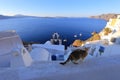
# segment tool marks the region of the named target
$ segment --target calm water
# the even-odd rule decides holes
[[[104,20],[98,19],[82,18],[34,18],[30,17],[28,18],[20,18],[8,19],[0,20],[0,31],[9,30],[16,30],[18,34],[19,34],[22,39],[22,40],[32,42],[38,42],[43,43],[52,38],[52,34],[55,32],[58,32],[59,33],[61,38],[63,39],[67,39],[68,45],[70,44],[76,39],[78,39],[85,40],[91,36],[91,32],[95,31],[99,32],[100,31],[105,27],[106,23],[106,21]],[[77,35],[77,37],[75,38],[74,35]],[[82,34],[82,36],[79,36],[79,34]]]

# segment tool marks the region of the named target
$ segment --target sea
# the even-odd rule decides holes
[[[65,40],[67,40],[66,43],[68,45],[72,44],[74,40],[78,39],[83,40],[85,40],[91,37],[91,33],[95,31],[98,32],[99,32],[105,27],[107,22],[105,20],[101,19],[86,18],[82,18],[66,17],[21,17],[23,18],[18,18],[2,19],[0,21],[0,31],[12,30],[16,30],[18,34],[21,38],[23,41],[27,42],[31,42],[44,43],[49,40],[52,39],[52,35],[57,32],[60,36],[60,39]]]

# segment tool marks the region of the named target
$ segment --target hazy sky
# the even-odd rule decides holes
[[[86,16],[97,15],[105,13],[120,13],[120,0],[0,0],[0,14],[9,15],[22,14],[26,15],[43,16],[62,16],[79,17],[84,17]]]

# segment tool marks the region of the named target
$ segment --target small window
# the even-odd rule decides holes
[[[110,41],[114,43],[116,42],[116,38],[111,38],[111,40]]]

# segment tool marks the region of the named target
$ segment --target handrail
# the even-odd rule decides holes
[[[0,40],[6,39],[14,37],[20,37],[17,35],[9,37],[0,38]]]

